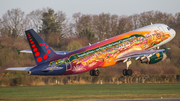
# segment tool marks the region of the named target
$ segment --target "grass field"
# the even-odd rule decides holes
[[[167,98],[180,98],[180,83],[165,83],[151,84],[147,83],[143,84],[139,83],[138,84],[132,83],[134,84],[118,84],[120,85],[114,84],[104,84],[102,85],[98,84],[94,84],[74,85],[56,85],[36,86],[32,86],[4,87],[0,87],[0,100],[6,100],[11,101],[9,100],[17,101],[26,100],[30,101],[59,100],[70,100],[68,101],[75,100],[90,100],[111,99],[127,99],[156,98],[162,98],[160,97]]]

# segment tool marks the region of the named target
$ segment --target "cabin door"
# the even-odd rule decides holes
[[[68,71],[72,69],[72,66],[70,61],[69,58],[64,58],[66,66],[66,71]]]

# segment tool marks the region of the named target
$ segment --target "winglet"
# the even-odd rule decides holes
[[[167,51],[171,48],[163,48],[165,49],[165,53],[167,53]]]

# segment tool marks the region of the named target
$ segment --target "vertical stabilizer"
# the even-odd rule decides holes
[[[57,55],[56,54],[43,39],[32,29],[27,30],[25,31],[27,38],[28,41],[32,51],[34,57],[37,65],[44,63],[48,61],[50,61],[54,59]]]

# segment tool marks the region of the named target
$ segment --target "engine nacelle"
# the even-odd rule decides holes
[[[140,59],[141,63],[145,63],[150,64],[156,63],[160,61],[165,57],[166,57],[166,54],[162,52],[157,52],[159,53],[156,53],[153,55],[149,57],[145,57],[142,59]]]
[[[31,75],[31,71],[28,71],[28,75]]]

